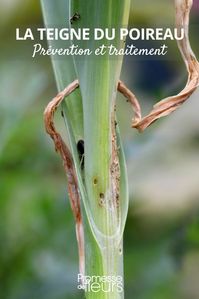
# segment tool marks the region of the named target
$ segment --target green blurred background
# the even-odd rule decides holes
[[[1,0],[0,21],[1,54],[0,59],[0,299],[60,299],[83,298],[82,294],[77,291],[78,262],[74,223],[66,191],[66,181],[60,158],[55,154],[53,144],[44,132],[43,119],[43,111],[46,104],[57,92],[49,58],[31,59],[25,43],[15,43],[15,27],[43,26],[39,1]],[[124,239],[125,253],[124,257],[126,298],[145,299],[199,299],[199,126],[199,92],[196,92],[182,108],[169,117],[158,122],[141,135],[129,127],[132,115],[131,108],[118,97],[118,112],[127,160],[130,191],[130,207]],[[185,69],[174,41],[169,46],[169,52],[166,59],[143,59],[126,58],[123,65],[122,78],[138,96],[145,112],[149,110],[151,105],[158,99],[180,90],[186,80]],[[134,0],[130,20],[130,26],[173,26],[174,16],[173,1],[160,1]],[[195,53],[199,54],[198,28],[199,22],[199,1],[195,0],[192,12],[191,23],[191,39]],[[64,135],[65,130],[58,117],[58,122]]]

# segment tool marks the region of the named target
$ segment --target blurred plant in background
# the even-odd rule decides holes
[[[14,42],[15,27],[26,26],[40,26],[42,22],[40,7],[38,1],[2,0],[0,15],[1,54],[0,59],[0,237],[0,298],[5,299],[45,299],[82,298],[76,287],[78,262],[73,221],[68,199],[66,199],[65,180],[59,157],[55,155],[50,141],[45,135],[43,125],[43,108],[56,92],[54,80],[49,58],[33,60],[27,58],[27,48]],[[131,298],[133,292],[135,299],[198,299],[199,295],[199,173],[199,119],[198,91],[184,106],[168,119],[164,119],[141,135],[129,128],[130,108],[121,102],[118,96],[119,116],[128,164],[130,190],[135,201],[131,202],[124,241],[126,250],[125,255],[126,298]],[[163,95],[180,90],[185,80],[185,71],[175,44],[171,43],[168,60],[138,60],[126,58],[123,69],[123,79],[132,89],[136,86],[143,99],[143,106],[147,110],[154,95],[159,98]],[[132,9],[134,17],[130,22],[131,26],[163,26],[163,21],[167,26],[173,23],[173,1],[158,1],[134,0]],[[198,30],[199,16],[197,1],[195,1],[195,8],[192,12],[191,36],[195,53],[199,54]],[[20,58],[15,54],[14,49],[20,54]]]

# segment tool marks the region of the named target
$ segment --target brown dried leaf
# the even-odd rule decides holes
[[[68,192],[72,210],[73,212],[76,223],[76,232],[78,244],[79,249],[80,273],[84,273],[84,238],[82,218],[80,204],[80,198],[77,179],[73,161],[72,156],[69,149],[63,140],[61,136],[56,130],[54,123],[54,114],[56,110],[65,97],[72,93],[75,89],[79,87],[79,84],[77,80],[75,80],[54,98],[47,106],[44,112],[44,119],[46,131],[51,137],[53,139],[55,146],[55,150],[60,153],[63,163],[67,178]]]
[[[155,104],[151,112],[146,116],[142,119],[138,101],[135,96],[131,93],[132,104],[135,112],[135,116],[132,122],[132,127],[137,129],[141,132],[149,126],[155,121],[160,118],[168,115],[174,111],[184,103],[192,94],[199,85],[199,63],[196,58],[191,48],[189,40],[189,18],[190,12],[193,2],[192,0],[175,0],[176,18],[176,26],[178,30],[184,29],[185,35],[183,40],[178,41],[178,46],[187,69],[188,73],[188,79],[185,87],[178,95],[168,97]],[[125,96],[130,95],[130,91],[120,88],[120,90]]]
[[[122,81],[119,81],[118,84],[117,90],[124,95],[127,99],[127,101],[131,103],[133,110],[135,114],[134,116],[134,120],[135,122],[139,122],[141,119],[141,109],[139,103],[139,102],[136,97],[126,86]]]

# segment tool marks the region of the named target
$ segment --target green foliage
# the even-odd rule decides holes
[[[108,257],[104,255],[115,255],[114,250],[118,254],[124,226],[126,219],[128,202],[126,172],[122,150],[120,155],[121,171],[121,184],[120,205],[119,214],[113,203],[116,199],[112,189],[114,184],[110,168],[111,163],[112,131],[112,115],[114,111],[116,89],[119,78],[121,67],[121,60],[110,60],[107,54],[103,59],[98,59],[94,57],[82,59],[74,59],[75,65],[74,67],[72,58],[65,59],[63,63],[57,58],[53,58],[53,64],[59,88],[63,88],[63,82],[67,85],[74,79],[76,69],[83,101],[81,102],[80,94],[71,97],[68,104],[68,98],[63,106],[65,114],[65,120],[76,169],[79,187],[85,210],[85,214],[88,218],[83,221],[91,226],[88,229],[92,231],[101,251],[103,247],[107,253],[101,252],[102,258],[102,262],[98,262],[98,271],[100,271],[100,263],[107,275],[117,269],[117,264],[110,266],[104,264]],[[56,24],[63,27],[67,19],[76,12],[81,16],[78,22],[78,27],[85,27],[86,23],[91,30],[98,26],[103,27],[119,27],[124,26],[128,23],[129,1],[125,1],[122,3],[103,2],[91,1],[84,5],[80,2],[71,2],[71,10],[69,13],[69,1],[62,1],[58,4],[51,1],[43,0],[42,5],[46,25]],[[85,159],[84,174],[81,173],[76,147],[77,140],[76,136],[79,131],[82,131],[81,139],[84,139],[85,149]],[[88,44],[82,41],[78,44],[83,48],[87,47],[93,50],[99,44],[90,39]],[[104,207],[99,208],[100,194],[102,194],[108,204]],[[92,252],[98,251],[95,244],[95,241],[90,239],[92,250],[86,250]],[[57,47],[61,46],[59,41],[50,43]],[[97,253],[93,258],[96,265]],[[112,201],[111,213],[109,205]],[[116,269],[105,269],[108,267],[113,267]],[[91,256],[86,256],[90,262]],[[114,244],[107,246],[110,241]],[[116,40],[116,47],[120,42]],[[95,12],[90,16],[90,11]],[[119,141],[117,146],[121,148]],[[87,235],[87,229],[85,229],[85,235]],[[110,240],[114,237],[114,241]]]

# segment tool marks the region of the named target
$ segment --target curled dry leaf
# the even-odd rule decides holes
[[[84,238],[82,218],[80,204],[80,198],[77,179],[74,165],[73,161],[72,156],[69,149],[63,140],[61,136],[56,130],[54,123],[54,114],[57,108],[63,100],[66,97],[70,94],[77,88],[80,86],[77,80],[76,80],[73,82],[55,97],[47,106],[44,112],[44,119],[46,131],[51,137],[53,140],[55,145],[55,149],[61,156],[67,177],[68,191],[70,201],[72,210],[75,218],[76,224],[76,232],[78,244],[79,252],[79,263],[80,273],[84,274],[84,257],[85,259],[84,252]]]
[[[140,121],[141,119],[141,109],[138,101],[136,97],[126,86],[122,81],[119,81],[117,90],[126,97],[127,101],[131,103],[133,109],[135,114],[134,116],[134,120],[136,123]]]
[[[126,87],[119,90],[127,97],[132,99],[131,103],[132,103],[135,112],[135,116],[132,122],[132,127],[137,129],[141,132],[149,126],[155,121],[160,118],[168,115],[174,111],[184,103],[192,94],[199,85],[199,63],[196,58],[191,48],[189,40],[189,18],[190,12],[193,2],[192,0],[175,0],[176,22],[176,28],[180,31],[182,27],[184,31],[184,38],[178,41],[178,46],[181,53],[187,69],[188,73],[188,79],[186,85],[182,91],[178,95],[168,97],[155,104],[151,112],[146,116],[142,119],[138,101],[136,98]]]

